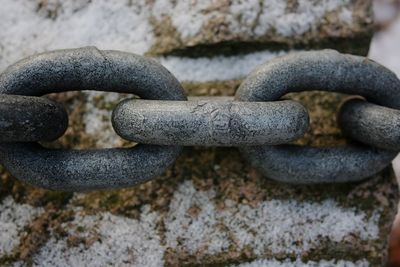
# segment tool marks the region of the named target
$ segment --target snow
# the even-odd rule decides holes
[[[256,52],[244,55],[239,55],[224,57],[226,56],[217,56],[210,58],[205,57],[195,58],[184,58],[172,56],[160,58],[160,63],[168,69],[181,81],[194,81],[198,82],[215,81],[219,81],[244,78],[247,75],[256,67],[261,64],[278,56],[286,55],[289,52],[283,51],[276,52],[265,50],[267,51]]]
[[[135,5],[129,6],[126,1],[114,0],[98,0],[90,2],[86,0],[62,1],[50,1],[49,11],[37,11],[37,0],[2,0],[0,11],[0,71],[9,65],[18,60],[38,52],[91,45],[96,46],[100,49],[111,49],[120,50],[142,54],[147,51],[153,43],[152,28],[148,20],[149,13],[146,7],[145,0],[135,1]],[[57,18],[50,18],[45,15],[49,12],[57,12]]]
[[[62,224],[68,232],[67,236],[60,237],[52,236],[33,258],[34,266],[103,266],[107,265],[126,266],[162,266],[164,262],[164,254],[167,248],[192,255],[214,255],[233,247],[239,251],[245,247],[250,247],[256,255],[262,256],[267,249],[274,253],[292,253],[299,254],[318,248],[320,240],[335,242],[340,242],[349,237],[365,240],[377,239],[379,233],[378,222],[380,215],[378,211],[369,218],[364,212],[342,207],[332,200],[325,200],[320,203],[300,202],[293,200],[273,200],[261,202],[255,208],[226,199],[224,210],[218,210],[214,202],[215,193],[213,190],[203,191],[196,190],[191,181],[184,181],[174,193],[167,214],[160,215],[146,206],[142,207],[141,216],[138,220],[110,214],[106,212],[88,215],[76,207],[74,221]],[[312,266],[368,266],[364,260],[353,264],[343,261],[322,261],[317,264],[310,262],[302,265],[300,259],[293,263],[270,260],[260,260],[252,263],[240,265],[240,267],[255,266]],[[73,238],[92,241],[72,246],[67,241]],[[194,207],[199,210],[195,215],[188,210]]]
[[[0,206],[0,257],[11,252],[15,247],[19,245],[20,238],[23,234],[23,228],[32,221],[32,219],[38,215],[43,209],[33,207],[29,205],[25,204],[20,204],[16,203],[12,197],[8,196],[9,197],[4,198]]]
[[[0,32],[0,71],[19,60],[36,53],[50,50],[94,45],[101,49],[121,50],[139,54],[143,54],[149,50],[154,43],[154,28],[149,18],[156,18],[161,19],[166,16],[170,17],[182,36],[195,36],[209,20],[221,15],[228,16],[229,25],[231,33],[261,35],[274,28],[280,35],[287,36],[301,34],[311,29],[328,11],[341,10],[340,17],[345,23],[351,23],[351,12],[349,8],[349,0],[320,0],[318,5],[314,0],[301,0],[295,12],[287,13],[287,2],[278,0],[265,0],[261,8],[260,1],[252,0],[235,0],[225,13],[217,8],[213,11],[208,13],[207,9],[211,4],[215,6],[217,2],[211,0],[199,1],[178,1],[174,4],[172,0],[157,0],[151,5],[145,0],[134,1],[104,0],[91,1],[85,0],[59,1],[60,0],[42,1],[48,5],[38,7],[38,1],[30,0],[2,0],[0,12],[0,24],[2,28]],[[255,66],[285,52],[262,51],[243,56],[204,58],[197,59],[170,57],[158,59],[181,80],[200,81],[236,79],[241,78],[250,72]],[[254,28],[255,33],[249,32]]]
[[[341,208],[334,200],[325,200],[320,203],[308,202],[299,202],[295,200],[273,200],[262,202],[254,208],[247,205],[234,203],[230,200],[225,201],[226,208],[219,211],[213,202],[215,191],[196,191],[191,181],[186,181],[176,191],[170,205],[170,211],[165,220],[167,246],[174,247],[180,246],[190,254],[205,249],[207,253],[212,255],[224,251],[234,242],[240,250],[245,247],[251,247],[256,255],[261,255],[268,250],[273,253],[295,253],[299,255],[314,248],[318,248],[321,240],[330,240],[334,242],[342,242],[346,237],[355,236],[363,240],[369,240],[378,238],[379,231],[378,222],[381,214],[377,211],[369,218],[364,212],[351,208]],[[189,215],[188,210],[196,206],[199,210],[194,217]]]
[[[265,1],[262,14],[260,15],[259,22],[255,30],[257,34],[263,34],[271,28],[274,28],[278,34],[287,37],[297,35],[301,35],[317,26],[323,17],[328,13],[338,10],[342,13],[353,13],[349,9],[350,0],[323,0],[318,2],[309,0],[298,0],[298,6],[295,12],[286,12],[287,6],[284,1],[276,0],[269,1]],[[352,17],[340,15],[338,19],[343,23],[351,25]]]
[[[206,27],[210,22],[215,21],[222,20],[226,22],[226,26],[230,32],[243,35],[254,36],[264,35],[273,30],[282,36],[286,37],[303,34],[319,24],[324,16],[330,12],[338,11],[343,12],[349,11],[350,0],[302,0],[298,1],[298,7],[292,12],[287,12],[288,2],[279,0],[266,0],[262,1],[254,0],[235,0],[230,2],[229,7],[225,3],[212,0],[206,0],[198,1],[194,0],[184,1],[160,0],[155,2],[155,11],[153,14],[157,17],[170,17],[174,26],[180,34],[182,39],[187,39],[195,37],[200,34],[202,29]],[[348,24],[352,22],[351,16],[340,16],[339,21]]]
[[[33,259],[34,266],[66,266],[143,266],[154,267],[163,266],[163,262],[164,249],[160,242],[160,238],[156,230],[156,226],[159,219],[157,213],[151,212],[148,206],[142,208],[140,220],[131,219],[120,216],[116,216],[109,213],[101,213],[94,215],[85,215],[78,211],[73,222],[63,225],[68,231],[68,236],[58,239],[52,237]],[[77,246],[72,246],[68,244],[68,237],[74,237],[93,240],[91,245],[81,244]]]
[[[87,99],[85,103],[85,109],[86,111],[83,115],[83,122],[85,126],[85,131],[88,135],[92,135],[96,141],[96,148],[109,148],[121,146],[121,138],[117,135],[113,129],[111,121],[111,115],[112,111],[104,107],[98,106],[96,104],[98,98],[102,98],[104,103],[110,104],[111,103],[117,103],[123,98],[117,93],[106,92],[90,91],[85,91]]]
[[[261,259],[263,260],[258,260],[248,263],[237,265],[233,265],[230,267],[368,267],[369,263],[365,260],[358,261],[354,263],[349,261],[340,260],[338,261],[332,260],[330,261],[322,260],[318,262],[311,261],[304,263],[298,258],[295,262],[288,260],[283,261],[271,260],[267,260]]]

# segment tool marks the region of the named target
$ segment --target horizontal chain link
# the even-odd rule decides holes
[[[358,181],[373,175],[389,165],[399,149],[400,82],[394,74],[382,66],[363,57],[342,54],[331,50],[295,53],[272,60],[260,66],[243,81],[234,98],[187,99],[181,85],[174,76],[154,60],[133,54],[116,51],[101,51],[93,47],[62,50],[32,56],[9,67],[0,77],[0,161],[13,175],[31,184],[45,188],[68,191],[79,191],[104,188],[116,188],[132,186],[150,179],[162,173],[178,156],[182,146],[237,146],[247,160],[256,167],[268,178],[290,183],[324,183]],[[61,150],[47,149],[36,143],[30,142],[54,140],[64,133],[69,120],[62,106],[50,100],[40,97],[45,94],[71,90],[92,90],[127,93],[138,96],[143,99],[127,99],[118,104],[112,115],[112,125],[121,137],[141,144],[131,148],[94,149],[88,150]],[[307,147],[292,145],[283,145],[301,137],[309,127],[309,120],[306,108],[294,101],[281,101],[281,97],[288,93],[310,90],[323,90],[363,96],[366,100],[350,100],[343,104],[339,113],[339,123],[345,134],[354,140],[361,142],[339,147]]]
[[[175,101],[135,100],[126,100],[120,103],[113,112],[112,120],[114,128],[121,137],[138,143],[168,145],[173,144],[187,146],[199,145],[208,146],[243,146],[269,144],[282,144],[300,138],[308,130],[308,114],[303,106],[293,101],[265,102],[254,102],[250,103],[233,101],[233,98],[221,100],[218,96],[205,100]]]

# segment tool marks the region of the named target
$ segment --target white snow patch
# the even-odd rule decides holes
[[[118,93],[103,92],[93,91],[84,91],[84,93],[87,97],[87,101],[85,103],[85,108],[86,112],[83,116],[83,122],[85,126],[85,133],[92,135],[96,142],[96,147],[101,148],[106,148],[117,147],[121,145],[121,140],[118,136],[113,129],[111,121],[111,117],[112,111],[108,109],[104,108],[100,108],[95,105],[96,101],[96,97],[102,97],[104,102],[109,104],[118,102],[121,98]]]
[[[33,259],[34,266],[127,266],[141,266],[156,267],[164,265],[163,257],[164,253],[164,249],[160,242],[160,238],[157,233],[156,229],[156,225],[159,221],[159,216],[156,212],[151,212],[149,206],[144,206],[142,210],[140,220],[136,220],[110,214],[111,213],[103,213],[90,216],[77,213],[73,222],[64,225],[68,231],[68,235],[83,238],[87,238],[93,235],[98,236],[99,239],[89,246],[82,244],[76,247],[69,246],[67,242],[67,237],[56,240],[53,236]]]
[[[120,50],[142,54],[147,51],[153,43],[152,27],[148,20],[150,13],[145,0],[135,1],[133,5],[128,5],[128,1],[112,0],[101,0],[91,1],[85,0],[63,1],[50,1],[49,10],[58,13],[54,19],[44,16],[46,12],[37,10],[37,0],[2,0],[0,11],[0,70],[22,58],[26,57],[38,52],[60,49],[94,45],[101,49],[111,49]]]
[[[218,56],[210,58],[182,58],[173,56],[165,57],[159,59],[160,63],[168,69],[181,81],[198,81],[198,82],[223,80],[240,79],[246,76],[255,68],[259,65],[276,57],[289,53],[285,51],[271,52],[273,51],[262,51],[243,55],[232,56],[226,57],[222,56]]]
[[[287,37],[295,35],[301,35],[308,31],[316,28],[323,17],[329,12],[338,11],[348,13],[352,13],[350,0],[321,0],[317,1],[313,0],[299,0],[298,5],[295,12],[287,13],[287,4],[285,1],[275,0],[264,1],[263,9],[254,32],[258,35],[261,35],[267,32],[272,28],[274,28],[278,34]],[[338,16],[342,23],[351,24],[352,21],[351,17],[342,15],[343,16]]]
[[[264,259],[260,260],[256,260],[252,262],[238,265],[233,265],[230,267],[290,267],[346,267],[367,267],[371,265],[365,260],[362,260],[355,262],[346,261],[342,260],[337,261],[333,260],[330,261],[322,260],[318,262],[310,261],[304,264],[299,258],[295,261],[285,260],[287,261],[267,260]]]
[[[334,200],[326,200],[320,203],[306,202],[300,202],[293,200],[274,200],[262,202],[255,208],[242,204],[238,205],[229,199],[225,201],[225,209],[219,212],[213,202],[215,191],[196,191],[191,181],[186,181],[179,188],[174,195],[170,205],[170,211],[165,220],[167,245],[173,247],[181,247],[192,255],[197,251],[204,250],[210,255],[224,251],[234,242],[240,249],[246,246],[251,247],[256,255],[261,255],[267,250],[273,253],[293,253],[300,254],[311,249],[316,248],[320,245],[320,240],[328,239],[335,242],[340,242],[352,235],[364,240],[377,239],[379,230],[378,223],[381,214],[377,211],[369,219],[366,214],[353,208],[342,208]],[[188,209],[195,206],[200,210],[195,217],[188,215]]]
[[[319,20],[328,12],[336,10],[341,10],[340,19],[351,24],[350,0],[300,0],[296,12],[286,13],[287,2],[279,0],[265,0],[262,8],[259,0],[234,0],[228,7],[210,8],[218,5],[218,1],[210,0],[199,1],[195,0],[186,1],[156,0],[151,4],[146,0],[131,1],[109,0],[74,0],[68,1],[52,0],[42,1],[48,4],[38,11],[38,0],[2,0],[0,12],[0,71],[19,60],[36,53],[52,50],[85,46],[96,46],[100,49],[113,49],[142,54],[149,50],[154,42],[154,27],[150,22],[151,18],[155,17],[159,19],[165,16],[171,17],[174,24],[183,37],[195,36],[208,21],[215,19],[219,16],[226,16],[225,20],[230,22],[227,26],[231,32],[239,34],[261,35],[272,29],[284,36],[304,33],[317,25]],[[193,79],[201,81],[208,79],[199,72]],[[189,59],[182,59],[181,66],[177,67],[182,70],[187,66],[185,62],[193,62]],[[170,65],[180,64],[178,59],[172,57]],[[177,72],[177,76],[190,78],[192,76]],[[206,59],[194,62],[200,64],[205,63],[209,64]],[[215,79],[216,74],[207,80]],[[200,65],[200,69],[205,69],[204,65]],[[236,66],[236,73],[241,66]],[[230,78],[235,76],[232,74],[226,77]],[[247,71],[241,71],[241,75]],[[207,75],[212,72],[208,70]]]
[[[204,0],[200,1],[194,0],[183,1],[165,0],[157,0],[152,14],[157,18],[161,18],[165,16],[171,17],[173,26],[177,29],[183,39],[193,38],[201,33],[202,28],[212,21],[216,21],[221,20],[227,23],[223,26],[228,28],[230,32],[250,36],[263,35],[274,29],[279,34],[286,37],[302,34],[317,27],[325,15],[330,12],[345,10],[350,11],[351,4],[351,0],[298,0],[298,6],[294,12],[287,12],[287,1],[277,0],[266,0],[262,1],[254,0],[234,0],[226,7],[226,3],[213,0]],[[348,16],[339,16],[340,21],[349,25],[352,21],[352,18]]]
[[[0,256],[4,255],[11,252],[19,243],[23,228],[36,216],[42,211],[42,209],[33,207],[29,205],[25,204],[20,204],[16,203],[12,197],[9,196],[4,199],[0,205]]]

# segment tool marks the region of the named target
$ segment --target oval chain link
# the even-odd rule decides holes
[[[247,77],[240,86],[235,97],[240,101],[276,101],[289,92],[320,90],[350,94],[360,95],[373,102],[393,108],[400,108],[400,83],[395,74],[382,66],[363,57],[341,54],[332,50],[322,50],[324,51],[303,52],[295,53],[272,60],[260,66]],[[244,156],[266,176],[275,180],[293,183],[326,183],[358,181],[377,173],[391,163],[392,159],[396,156],[395,152],[359,144],[350,144],[344,147],[330,147],[320,148],[291,145],[248,147],[241,147],[240,149]]]
[[[116,51],[102,51],[92,47],[78,49],[62,50],[36,55],[21,61],[9,67],[0,77],[0,94],[40,96],[49,93],[76,90],[90,90],[129,93],[148,99],[187,100],[180,84],[171,73],[155,61],[138,55]],[[163,172],[176,158],[181,150],[179,146],[163,146],[139,145],[132,148],[121,148],[90,150],[59,150],[47,149],[36,143],[0,143],[0,161],[14,176],[33,185],[50,189],[69,191],[79,191],[104,188],[117,188],[131,186],[147,180]]]

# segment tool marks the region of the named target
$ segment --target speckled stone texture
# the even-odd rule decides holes
[[[248,50],[271,48],[279,49],[286,48],[314,48],[333,47],[341,51],[356,53],[366,53],[362,45],[358,45],[371,37],[371,31],[373,26],[371,16],[371,1],[358,0],[352,1],[331,0],[327,1],[296,0],[292,1],[269,0],[255,1],[250,0],[220,1],[168,1],[154,1],[153,8],[154,15],[152,19],[156,41],[149,53],[156,54],[174,53],[190,55],[195,54],[199,55],[218,53],[233,53]],[[168,6],[160,9],[161,4]]]

